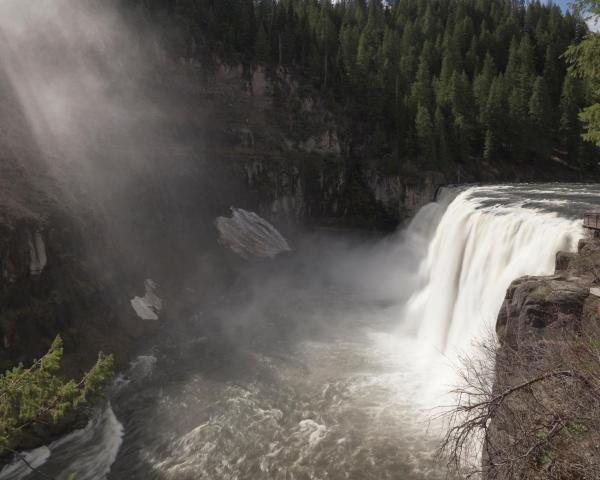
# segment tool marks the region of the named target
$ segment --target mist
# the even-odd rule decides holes
[[[544,187],[555,204],[527,205],[518,186],[448,188],[393,233],[304,227],[288,210],[288,221],[281,221],[280,194],[301,175],[296,163],[274,181],[274,193],[252,181],[253,173],[268,170],[261,162],[286,160],[291,140],[272,134],[281,147],[275,152],[253,151],[255,137],[272,133],[248,129],[249,120],[226,122],[234,100],[259,96],[256,102],[272,102],[256,94],[256,83],[266,83],[262,70],[246,72],[245,67],[181,59],[169,52],[164,32],[140,10],[114,2],[70,0],[4,0],[0,2],[0,83],[18,127],[5,134],[5,141],[16,153],[35,190],[47,196],[53,215],[61,206],[81,231],[81,244],[56,258],[57,246],[48,249],[49,268],[80,251],[116,307],[110,311],[111,323],[101,324],[104,345],[117,349],[124,337],[134,345],[88,425],[28,453],[28,461],[61,480],[76,472],[77,479],[249,479],[332,478],[410,480],[449,478],[436,454],[441,426],[430,418],[432,409],[445,402],[454,377],[452,362],[492,325],[511,279],[523,274],[551,274],[558,249],[573,250],[582,231],[576,216],[590,204],[583,202],[567,211],[559,207],[569,194],[557,186]],[[219,241],[215,220],[233,206],[259,212],[274,224],[245,211],[241,228],[260,228],[254,248],[241,251]],[[145,279],[155,280],[166,307],[159,321],[146,325],[130,308],[130,297],[141,294]],[[0,478],[34,479],[29,470],[13,466],[0,472]],[[324,176],[308,180],[324,188]],[[266,251],[265,258],[253,258],[251,251]],[[596,190],[580,186],[581,198]],[[222,219],[217,226],[239,228]],[[247,114],[266,117],[265,109]],[[260,234],[276,241],[260,243]],[[99,305],[84,305],[85,313]]]
[[[151,126],[159,113],[144,95],[141,76],[149,67],[145,52],[140,46],[145,43],[141,37],[131,32],[110,2],[75,2],[71,0],[44,0],[33,3],[8,0],[1,4],[0,33],[2,37],[2,68],[23,108],[29,126],[53,173],[58,175],[68,166],[80,170],[82,175],[106,174],[108,169],[120,166],[123,172],[143,164],[144,140],[140,133]],[[150,131],[146,131],[145,141],[149,140]],[[86,182],[91,182],[91,177],[85,177]],[[114,181],[120,177],[114,172]]]
[[[210,270],[209,275],[215,275],[213,265],[200,251],[216,245],[216,233],[211,225],[214,218],[244,198],[240,181],[225,173],[227,166],[212,160],[205,150],[207,119],[212,113],[198,99],[202,74],[199,67],[182,65],[177,58],[167,57],[164,36],[140,10],[124,6],[122,2],[100,2],[69,0],[44,0],[37,2],[9,0],[0,4],[0,74],[4,76],[5,97],[18,99],[18,108],[13,111],[23,118],[20,128],[12,134],[11,144],[21,152],[20,161],[33,185],[71,213],[83,227],[85,246],[101,273],[120,271],[141,287],[144,278],[155,278],[167,288],[180,289],[184,277],[200,269]]]

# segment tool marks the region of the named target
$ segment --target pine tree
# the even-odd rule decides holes
[[[495,159],[496,151],[496,145],[494,135],[491,130],[487,129],[485,136],[484,146],[483,157],[486,161],[490,162]]]
[[[579,145],[580,124],[579,119],[580,88],[578,80],[571,76],[567,76],[564,81],[561,95],[560,106],[560,124],[559,128],[560,138],[563,144],[567,149],[570,156],[574,158]]]
[[[451,95],[451,110],[453,118],[453,132],[455,140],[455,153],[457,161],[464,161],[470,156],[471,148],[475,138],[476,126],[476,114],[472,89],[465,71],[460,74],[455,72],[452,77],[450,85]]]
[[[584,126],[585,131],[583,138],[588,141],[600,146],[600,58],[598,54],[600,51],[600,33],[595,33],[589,32],[579,44],[570,46],[567,52],[567,58],[570,64],[572,74],[584,79],[591,87],[592,104],[583,109],[580,115],[580,119]],[[583,8],[584,14],[600,16],[600,0],[581,0],[580,3]]]
[[[485,108],[482,115],[486,131],[486,135],[485,142],[489,160],[491,153],[498,153],[502,146],[509,140],[508,115],[507,106],[504,100],[505,96],[504,79],[502,75],[498,75],[492,83]],[[490,152],[488,143],[492,145],[493,148]]]
[[[435,163],[436,157],[435,145],[436,141],[433,123],[429,109],[423,105],[419,105],[417,109],[417,113],[415,121],[416,134],[419,153],[423,159],[430,164]]]
[[[370,136],[375,125],[385,132],[385,139],[397,139],[398,157],[409,157],[424,148],[415,146],[418,131],[422,132],[427,114],[435,132],[435,155],[430,151],[422,157],[461,162],[468,158],[489,158],[523,159],[530,154],[544,156],[559,143],[570,151],[580,151],[582,123],[587,129],[586,139],[600,143],[600,89],[598,79],[600,41],[597,34],[589,34],[581,18],[544,2],[515,2],[480,0],[398,0],[384,4],[383,0],[349,0],[341,2],[308,0],[152,0],[151,14],[158,18],[166,12],[184,23],[180,31],[189,32],[188,56],[199,44],[222,60],[247,63],[260,62],[305,73],[312,87],[320,88],[324,96],[340,103],[348,116],[349,138],[355,133]],[[568,60],[577,82],[564,81],[566,69],[560,54],[570,45]],[[581,0],[593,11],[599,0]],[[545,148],[534,142],[541,135]]]
[[[448,131],[446,118],[440,107],[438,105],[434,117],[434,128],[437,139],[437,157],[442,164],[447,164],[451,159],[450,151],[448,141]]]
[[[553,44],[550,44],[546,49],[544,59],[543,78],[545,79],[552,104],[557,105],[559,101],[561,92],[561,83],[563,74],[561,74],[561,69],[559,65],[558,55]]]
[[[427,59],[423,58],[420,63],[415,80],[411,88],[411,104],[416,107],[416,106],[421,105],[429,110],[433,104],[433,95],[432,82]]]
[[[19,435],[42,424],[51,425],[56,423],[68,413],[79,406],[94,399],[102,387],[113,375],[113,357],[100,353],[96,364],[86,373],[81,381],[65,380],[58,376],[58,372],[63,354],[63,345],[60,337],[56,337],[46,355],[35,361],[31,367],[26,368],[22,364],[7,371],[0,375],[0,454],[6,449],[18,447]]]
[[[479,112],[479,121],[481,122],[483,117],[482,117],[487,101],[493,80],[496,75],[496,70],[493,59],[489,53],[487,53],[482,69],[475,79],[473,86],[473,93],[475,100],[475,102]]]
[[[535,149],[539,153],[543,153],[548,148],[552,134],[551,128],[552,124],[551,120],[552,114],[551,102],[546,83],[543,77],[538,77],[534,83],[533,92],[529,102],[529,119],[531,127],[530,136]]]

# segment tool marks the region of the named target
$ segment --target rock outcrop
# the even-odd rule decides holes
[[[597,238],[580,241],[578,253],[558,252],[555,275],[543,277],[525,277],[515,280],[508,289],[496,325],[499,347],[495,355],[495,374],[493,394],[501,401],[491,411],[483,456],[484,480],[575,478],[596,478],[600,469],[600,437],[597,429],[600,419],[600,407],[597,390],[600,368],[598,356],[600,325],[600,302],[598,286],[600,279],[600,242]]]
[[[136,296],[131,299],[130,303],[137,316],[142,320],[149,321],[159,321],[159,314],[162,309],[163,305],[162,299],[156,295],[155,291],[156,289],[156,285],[154,281],[150,279],[146,279],[144,283],[145,289],[145,295],[142,297]]]
[[[215,224],[220,236],[219,241],[244,259],[259,258],[273,258],[283,252],[291,250],[286,240],[274,226],[253,212],[249,212],[242,209],[232,208],[232,217],[220,217],[216,219]]]
[[[508,346],[517,351],[521,346],[544,339],[549,339],[569,331],[576,332],[580,331],[585,302],[590,294],[590,284],[583,279],[559,274],[553,276],[541,278],[537,277],[524,277],[513,282],[508,289],[504,303],[497,320],[496,330],[501,343]]]

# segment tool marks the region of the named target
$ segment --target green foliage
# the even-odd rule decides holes
[[[545,448],[537,458],[537,465],[542,468],[546,468],[556,460],[558,450],[553,440],[560,437],[584,434],[588,429],[584,423],[577,421],[570,421],[558,432],[558,436],[553,437],[550,430],[547,427],[542,429],[536,433],[536,437],[540,442],[544,442]]]
[[[21,364],[0,375],[0,452],[5,448],[11,448],[17,444],[20,435],[40,423],[56,423],[73,409],[93,398],[113,375],[113,356],[100,353],[96,363],[83,377],[80,381],[62,379],[58,374],[63,354],[62,338],[57,336],[46,354],[27,368]]]
[[[569,46],[565,55],[570,67],[570,73],[581,79],[588,85],[592,104],[583,109],[578,118],[583,123],[584,129],[583,138],[588,141],[600,147],[600,55],[600,33],[588,32],[580,43]],[[581,0],[576,3],[584,16],[600,15],[600,0]]]
[[[435,136],[434,127],[430,113],[427,107],[423,105],[419,105],[415,122],[416,124],[417,139],[419,148],[419,153],[426,162],[431,162],[435,161]]]
[[[551,464],[555,457],[555,453],[551,450],[548,450],[544,452],[538,457],[538,466],[543,467],[547,466],[547,465]]]
[[[594,338],[590,339],[590,346],[593,350],[598,351],[600,351],[600,339],[597,339]]]
[[[564,427],[563,431],[569,434],[580,434],[585,433],[588,429],[585,424],[582,423],[577,421],[571,421]]]
[[[587,141],[594,143],[600,147],[600,102],[584,109],[581,113],[579,118],[583,123],[585,127],[585,132],[582,137]]]
[[[560,110],[559,130],[561,141],[565,144],[571,153],[578,147],[581,131],[579,117],[579,113],[581,101],[581,91],[579,79],[572,76],[567,76],[564,81],[560,100]]]
[[[506,0],[397,0],[393,2],[370,0],[336,2],[311,0],[136,0],[160,19],[165,11],[180,20],[193,45],[204,45],[218,56],[249,63],[261,62],[295,69],[343,106],[358,133],[379,126],[390,145],[381,147],[381,151],[394,151],[398,157],[408,157],[441,166],[484,156],[490,160],[500,157],[524,161],[532,156],[548,157],[553,148],[567,149],[574,164],[580,164],[582,126],[586,127],[586,139],[600,143],[600,110],[593,106],[578,114],[598,93],[598,36],[589,34],[580,15],[563,14],[558,6],[545,2],[510,2]],[[566,67],[562,54],[569,45],[568,60],[583,81],[565,81]],[[598,8],[598,0],[588,0],[588,5]]]
[[[528,109],[531,131],[535,134],[532,139],[538,152],[543,154],[548,148],[552,137],[552,108],[550,95],[544,78],[540,76],[535,81],[529,102]]]

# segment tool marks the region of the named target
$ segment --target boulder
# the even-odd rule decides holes
[[[219,242],[228,247],[234,252],[245,259],[258,258],[272,258],[282,252],[291,250],[286,240],[274,226],[255,213],[232,207],[232,217],[217,217],[215,224],[220,236]]]
[[[557,275],[549,277],[523,277],[513,282],[508,289],[506,296],[497,319],[496,329],[500,342],[507,344],[517,351],[522,344],[546,338],[567,332],[575,332],[580,329],[584,304],[590,293],[589,287],[576,278],[565,279]]]
[[[145,282],[145,288],[146,292],[144,297],[134,297],[130,302],[133,309],[139,318],[143,320],[154,321],[158,321],[159,317],[158,315],[162,308],[162,301],[155,293],[156,285],[154,281],[148,278]]]

